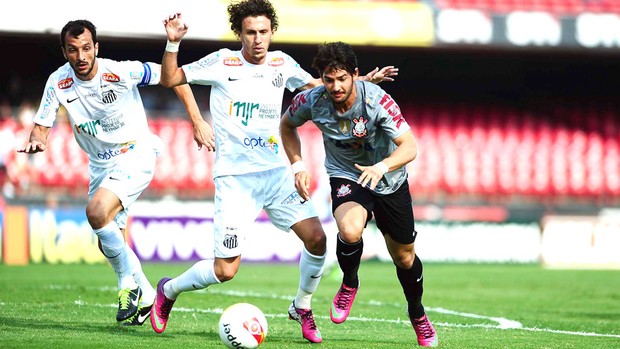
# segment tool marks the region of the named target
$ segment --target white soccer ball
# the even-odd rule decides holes
[[[225,309],[220,318],[219,323],[219,335],[226,347],[235,349],[256,348],[265,340],[268,332],[268,326],[266,318],[259,308],[249,303],[236,303]]]

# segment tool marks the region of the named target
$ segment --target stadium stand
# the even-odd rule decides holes
[[[410,165],[412,189],[417,197],[464,199],[474,197],[492,201],[512,199],[516,197],[534,200],[546,199],[586,198],[602,204],[616,199],[620,193],[620,134],[617,113],[604,106],[565,105],[547,113],[543,111],[521,111],[497,105],[480,106],[462,105],[441,106],[435,105],[400,105],[403,110],[416,111],[414,115],[406,116],[418,138],[419,146],[419,157]],[[150,122],[152,131],[160,136],[166,145],[166,150],[159,159],[155,177],[149,192],[153,195],[173,195],[183,198],[198,198],[213,195],[212,169],[214,154],[204,151],[197,151],[190,124],[182,119],[152,118]],[[87,185],[87,160],[74,141],[69,125],[61,124],[54,127],[47,151],[32,157],[33,184],[48,188],[62,189],[68,194],[83,195]],[[318,179],[323,170],[321,146],[310,147],[306,158],[314,172],[313,177]],[[311,127],[303,127],[300,133],[306,144],[321,144],[320,134]],[[7,168],[15,166],[19,156],[12,155],[8,159]]]

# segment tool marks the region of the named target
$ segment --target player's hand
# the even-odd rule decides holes
[[[188,27],[182,19],[181,13],[175,13],[170,15],[162,21],[166,30],[168,40],[171,42],[180,42],[183,37],[187,33]]]
[[[21,153],[25,153],[32,154],[44,151],[46,148],[46,144],[43,143],[38,141],[29,141],[24,147],[20,148],[17,149],[17,152]]]
[[[384,174],[382,170],[378,167],[373,165],[374,166],[362,166],[355,163],[355,167],[362,172],[360,176],[357,181],[362,187],[366,187],[370,183],[369,189],[374,190],[377,185],[382,178]]]
[[[193,126],[194,139],[197,145],[200,151],[204,145],[208,151],[215,151],[215,138],[213,130],[211,126],[204,120]]]
[[[301,171],[295,174],[295,186],[297,190],[301,197],[305,200],[310,200],[310,193],[309,193],[311,177],[308,171]]]
[[[378,66],[364,77],[365,82],[366,80],[375,84],[378,84],[385,81],[394,81],[394,77],[398,75],[399,69],[392,66],[386,66],[379,70]]]

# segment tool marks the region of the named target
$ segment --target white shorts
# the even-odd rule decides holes
[[[318,216],[312,203],[303,200],[296,190],[292,173],[288,167],[282,167],[261,172],[238,175],[221,176],[214,179],[215,187],[214,239],[215,257],[222,258],[236,257],[241,255],[245,239],[245,235],[253,231],[251,226],[263,208],[276,227],[286,232],[290,231],[292,225],[303,220]]]
[[[91,200],[95,193],[100,188],[106,188],[115,194],[121,202],[123,209],[118,213],[114,219],[118,226],[122,229],[126,228],[129,208],[137,199],[144,190],[149,186],[154,174],[158,152],[150,146],[144,147],[136,147],[121,156],[116,165],[109,168],[105,168],[90,166],[89,200]]]

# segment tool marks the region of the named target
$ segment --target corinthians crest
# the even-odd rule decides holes
[[[358,117],[360,118],[354,118],[352,121],[354,124],[352,131],[353,135],[359,138],[363,137],[367,134],[367,130],[366,125],[369,121],[362,116]]]

